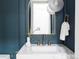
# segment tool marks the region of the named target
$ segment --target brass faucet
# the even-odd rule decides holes
[[[37,43],[38,47],[40,44],[39,40]]]
[[[51,45],[50,39],[48,42],[48,45]]]

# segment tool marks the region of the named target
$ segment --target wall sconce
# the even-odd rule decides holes
[[[57,12],[61,10],[63,8],[64,4],[63,0],[48,0],[48,6],[47,11],[48,9],[49,14],[55,14],[55,12]]]

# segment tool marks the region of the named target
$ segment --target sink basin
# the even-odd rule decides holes
[[[42,46],[32,45],[31,47],[27,47],[25,44],[16,55],[16,59],[71,59],[69,58],[73,59],[70,57],[73,55],[69,49],[63,45],[57,44],[53,44],[50,46],[46,45]]]
[[[47,53],[58,52],[58,49],[57,48],[59,47],[55,46],[47,46],[49,45],[43,46],[39,46],[35,45],[37,46],[32,46],[32,52],[38,52],[42,53],[40,52],[44,53],[42,52]]]

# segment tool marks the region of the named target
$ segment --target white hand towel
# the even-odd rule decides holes
[[[70,26],[68,22],[63,22],[61,27],[60,36],[60,40],[61,40],[65,41],[65,37],[69,35]]]

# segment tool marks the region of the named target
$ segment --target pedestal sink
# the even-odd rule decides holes
[[[23,46],[17,54],[16,57],[16,59],[73,59],[73,52],[69,49],[63,45],[61,44],[53,44],[50,46],[46,45],[42,46],[38,46],[33,44],[32,45],[30,48],[28,47],[26,47],[26,45]],[[27,48],[30,50],[28,52]]]

